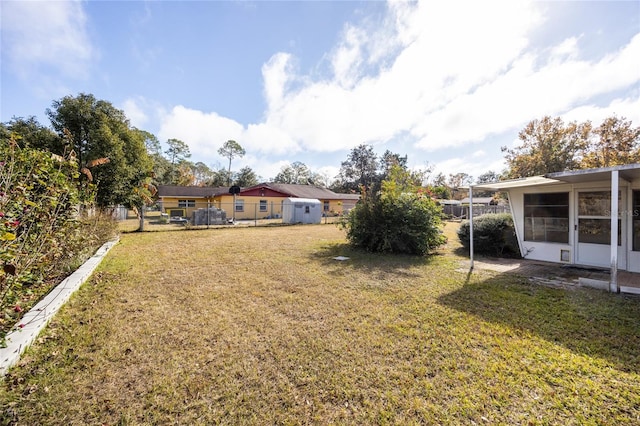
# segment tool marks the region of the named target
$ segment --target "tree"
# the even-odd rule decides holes
[[[390,171],[393,166],[398,166],[406,170],[407,168],[407,157],[406,155],[403,157],[396,153],[391,152],[390,150],[386,150],[381,157],[380,162],[380,173],[383,180],[387,177]]]
[[[154,188],[158,185],[170,185],[172,182],[172,167],[169,161],[163,154],[160,142],[156,136],[146,131],[134,128],[132,130],[139,133],[141,138],[144,142],[147,152],[152,162],[152,172],[150,178],[149,185],[153,185]]]
[[[377,172],[378,168],[378,160],[372,146],[361,144],[351,150],[346,161],[342,162],[339,174],[337,178],[336,186],[343,190],[359,191],[361,187],[367,189],[374,187],[379,180]]]
[[[168,156],[168,160],[170,165],[170,185],[179,185],[178,181],[181,173],[179,169],[182,162],[191,157],[189,146],[184,142],[178,139],[173,138],[167,140],[168,149],[164,152]]]
[[[476,180],[476,184],[491,183],[498,182],[500,179],[500,175],[493,171],[489,170],[479,176]],[[474,192],[474,196],[484,197],[488,197],[493,195],[493,191],[477,191],[479,192]]]
[[[433,178],[432,185],[435,187],[441,186],[445,186],[446,184],[446,178],[444,174],[440,172],[440,173]]]
[[[328,187],[330,181],[329,177],[325,174],[320,172],[314,172],[312,171],[309,179],[309,183],[316,186],[324,187]]]
[[[447,200],[452,198],[452,196],[450,188],[445,185],[437,186],[429,185],[428,184],[427,189],[435,198],[440,199]]]
[[[580,167],[580,155],[587,147],[591,126],[589,122],[580,124],[573,122],[565,125],[561,118],[553,118],[546,116],[539,120],[530,121],[519,134],[522,144],[512,149],[502,147],[508,167],[507,178],[520,178],[554,172],[576,169]]]
[[[238,157],[242,157],[247,153],[240,144],[233,140],[228,140],[219,148],[218,153],[229,160],[228,170],[227,185],[229,186],[231,182],[231,167],[232,159]]]
[[[206,186],[209,181],[213,180],[215,171],[211,170],[209,166],[202,162],[197,162],[192,165],[192,172],[194,179],[194,184],[198,186]]]
[[[303,162],[296,161],[286,166],[282,166],[280,171],[273,180],[275,183],[292,184],[300,184],[305,185],[310,183],[311,175],[312,174],[310,170]]]
[[[234,185],[241,187],[248,187],[253,186],[258,184],[258,177],[254,171],[249,167],[247,166],[240,169],[240,171],[236,175],[234,181]]]
[[[593,131],[594,135],[591,139],[582,160],[581,166],[584,168],[594,168],[636,163],[640,162],[640,127],[633,128],[631,121],[625,121],[624,117],[620,118],[613,116],[604,120],[601,125]]]
[[[480,184],[485,183],[491,183],[498,182],[500,179],[500,175],[495,172],[491,170],[488,171],[482,174],[476,179],[476,183]]]
[[[144,231],[145,208],[155,202],[154,197],[157,192],[156,186],[151,183],[151,177],[140,174],[138,186],[134,187],[130,199],[129,205],[134,211],[138,217],[139,221],[138,231],[140,232]]]
[[[14,117],[6,124],[6,128],[14,137],[19,146],[23,148],[28,147],[36,149],[49,151],[61,155],[65,152],[65,141],[60,136],[50,129],[40,124],[33,115],[25,119],[21,117]]]
[[[149,132],[133,127],[132,130],[140,133],[145,145],[148,154],[152,156],[158,155],[162,155],[160,142],[156,136]]]
[[[212,180],[208,182],[208,186],[230,186],[229,182],[232,180],[232,176],[230,176],[228,170],[223,168],[221,168],[214,172]]]
[[[466,190],[473,180],[473,177],[465,173],[461,172],[454,174],[450,174],[448,180],[448,185],[450,189],[452,198],[457,199],[462,198],[462,194],[466,194],[468,192]]]
[[[182,160],[175,168],[173,184],[180,186],[192,186],[196,184],[196,179],[194,173],[194,164],[191,162],[186,160]]]
[[[60,137],[67,135],[73,147],[79,170],[102,159],[108,159],[108,163],[91,170],[93,181],[97,188],[96,203],[100,208],[120,204],[130,205],[133,189],[139,185],[141,175],[148,176],[152,169],[152,163],[146,148],[143,134],[131,127],[123,111],[117,109],[109,102],[96,99],[92,94],[80,94],[76,97],[67,96],[52,103],[52,107],[46,110],[53,127]],[[64,152],[55,152],[61,156]]]

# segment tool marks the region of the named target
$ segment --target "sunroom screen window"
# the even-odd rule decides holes
[[[524,194],[524,240],[529,241],[563,243],[568,243],[569,239],[569,193],[540,193],[536,194]]]
[[[611,241],[611,193],[608,191],[590,191],[588,192],[580,192],[578,198],[578,242],[593,244],[610,245]],[[621,245],[622,223],[618,219],[618,245]],[[620,212],[621,198],[620,192],[618,195],[619,212]]]

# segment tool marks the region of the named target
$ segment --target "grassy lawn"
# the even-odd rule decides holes
[[[619,296],[593,290],[560,290],[530,285],[525,279],[501,274],[461,271],[453,224],[448,224],[449,246],[430,258],[373,255],[351,251],[345,244],[344,233],[332,225],[261,228],[234,228],[125,234],[97,272],[60,313],[0,387],[0,423],[35,424],[355,424],[543,424],[638,424],[640,420],[640,298]],[[331,259],[340,254],[351,258],[342,262]]]

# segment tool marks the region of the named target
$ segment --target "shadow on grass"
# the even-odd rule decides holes
[[[328,244],[313,252],[310,257],[326,266],[329,273],[344,274],[344,269],[353,269],[370,274],[374,277],[379,278],[383,275],[391,273],[398,276],[411,277],[417,277],[420,275],[409,271],[412,268],[432,264],[436,258],[442,256],[438,252],[425,256],[395,254],[383,253],[373,253],[351,247],[348,243],[333,243]],[[340,256],[347,257],[347,261],[338,261],[335,258]]]
[[[439,298],[439,302],[446,306],[475,315],[486,321],[505,325],[515,330],[533,334],[553,343],[559,344],[575,353],[607,360],[621,371],[640,372],[640,297],[617,295],[591,289],[558,289],[530,283],[527,279],[512,273],[504,273],[480,282],[472,282],[471,275],[467,276],[466,284],[458,289]]]

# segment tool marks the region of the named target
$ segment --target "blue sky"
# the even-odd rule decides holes
[[[599,124],[602,119],[616,113],[640,125],[640,1],[423,1],[419,2],[345,1],[120,1],[50,2],[2,0],[2,16],[0,121],[33,115],[48,126],[45,110],[55,99],[84,92],[109,101],[124,111],[134,126],[155,133],[162,142],[175,137],[189,144],[193,159],[217,168],[225,163],[216,151],[228,138],[238,141],[247,151],[245,158],[234,160],[233,169],[250,166],[265,180],[274,177],[283,165],[300,160],[314,170],[333,178],[352,147],[367,142],[380,154],[388,149],[408,157],[411,168],[431,167],[445,174],[463,172],[477,176],[489,170],[501,171],[504,166],[500,147],[517,144],[517,134],[529,121],[547,115]]]

